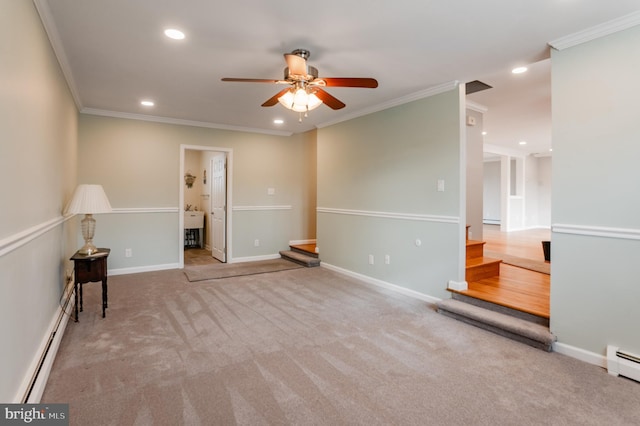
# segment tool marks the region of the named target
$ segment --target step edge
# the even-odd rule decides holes
[[[532,315],[547,319],[550,319],[550,317],[543,313],[537,312],[530,310],[526,310],[513,305],[496,301],[492,301],[488,300],[478,297],[467,294],[468,290],[462,290],[460,291],[452,289],[446,289],[452,293],[456,293],[461,295],[479,300],[490,303],[507,308],[523,312]]]
[[[556,341],[556,336],[551,333],[548,327],[525,320],[487,309],[452,299],[447,299],[437,302],[438,310],[444,310],[495,327],[517,334],[542,343],[549,344]]]
[[[463,292],[451,291],[452,299],[455,300],[480,307],[484,309],[495,311],[500,313],[518,318],[544,326],[548,328],[549,326],[549,316],[538,313],[529,312],[529,310],[525,310],[504,304],[498,303],[469,295],[468,295]]]
[[[438,312],[442,315],[484,330],[517,342],[522,343],[535,348],[549,352],[553,351],[553,342],[543,342],[514,332],[479,321],[448,311],[443,310]]]
[[[492,258],[490,257],[483,256],[481,257],[477,257],[466,260],[474,260],[481,259],[481,263],[474,264],[470,265],[466,265],[467,268],[481,266],[486,265],[490,265],[502,263],[501,259]]]
[[[289,250],[283,250],[279,252],[281,257],[285,258],[300,264],[311,266],[319,266],[321,262],[319,258],[309,256]]]

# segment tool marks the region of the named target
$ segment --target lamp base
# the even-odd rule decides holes
[[[91,255],[97,252],[98,250],[92,241],[94,236],[95,230],[96,222],[92,215],[93,214],[86,214],[81,223],[82,234],[85,241],[84,245],[79,251],[80,254]]]
[[[98,252],[98,249],[92,243],[88,242],[82,247],[78,251],[79,254],[88,255],[92,255]]]

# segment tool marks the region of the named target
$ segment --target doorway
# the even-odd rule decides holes
[[[197,264],[201,264],[226,262],[230,263],[232,259],[231,232],[232,215],[229,207],[232,203],[232,175],[233,153],[231,149],[214,147],[191,145],[181,145],[180,152],[179,200],[181,213],[179,217],[179,264],[182,269],[185,265],[185,225],[183,212],[189,209],[201,211],[204,219],[203,227],[202,248],[194,249],[195,255],[191,256],[191,249],[188,258],[190,263],[195,256],[197,260]],[[191,187],[187,181],[187,177],[192,181]]]

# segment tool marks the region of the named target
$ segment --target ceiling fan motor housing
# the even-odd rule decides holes
[[[318,71],[315,67],[307,65],[307,76],[299,76],[294,74],[290,74],[289,67],[285,67],[284,72],[284,79],[286,80],[305,81],[310,82],[318,77]]]
[[[296,49],[290,53],[301,57],[306,60],[307,59],[310,57],[310,51],[309,51],[305,49]]]

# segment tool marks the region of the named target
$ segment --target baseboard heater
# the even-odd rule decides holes
[[[609,345],[607,348],[607,368],[609,375],[618,376],[620,375],[634,380],[640,382],[640,355],[637,355],[622,351],[617,347]]]

